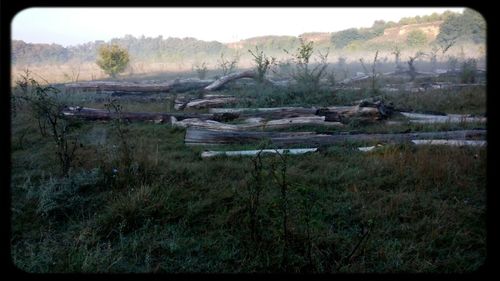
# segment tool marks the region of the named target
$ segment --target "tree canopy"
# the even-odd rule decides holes
[[[107,45],[102,46],[99,50],[99,54],[100,58],[96,62],[104,71],[107,74],[114,78],[115,78],[117,74],[123,72],[127,66],[130,60],[128,51],[125,49],[115,44]]]
[[[440,32],[436,39],[439,42],[444,42],[448,41],[457,40],[462,41],[471,40],[475,43],[485,42],[486,38],[486,23],[482,15],[475,11],[471,9],[465,9],[463,14],[455,14],[450,16],[445,20],[441,26]]]

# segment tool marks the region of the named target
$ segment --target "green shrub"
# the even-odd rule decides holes
[[[80,211],[88,199],[82,194],[86,189],[95,188],[102,180],[102,175],[100,169],[96,168],[89,171],[71,172],[68,177],[57,178],[51,177],[47,180],[43,181],[39,184],[29,182],[27,188],[27,200],[36,200],[37,204],[36,213],[43,217],[50,217],[57,218],[63,216],[69,217],[74,212]]]
[[[474,59],[468,59],[462,63],[460,78],[461,83],[474,83],[476,82],[477,68],[477,61]]]
[[[194,65],[193,68],[197,74],[198,78],[201,79],[205,79],[208,71],[207,65],[204,61],[203,63]]]
[[[276,59],[273,57],[269,57],[265,55],[263,50],[256,46],[255,48],[255,52],[249,49],[248,51],[252,56],[256,66],[257,74],[257,81],[262,84],[264,81],[266,73],[267,73],[272,66],[276,64]]]
[[[420,30],[413,30],[408,33],[406,42],[408,46],[413,47],[421,46],[427,43],[427,38],[424,32]]]
[[[62,175],[66,176],[71,168],[75,156],[75,152],[79,146],[78,137],[71,132],[78,126],[78,122],[69,118],[60,112],[66,107],[65,97],[61,95],[59,89],[50,85],[43,85],[33,78],[30,71],[26,70],[24,74],[17,81],[12,95],[14,99],[13,105],[15,105],[14,110],[19,106],[19,102],[27,104],[32,115],[36,119],[40,133],[42,137],[51,137],[56,145],[56,153],[58,161],[60,165]]]
[[[106,237],[110,237],[116,234],[124,234],[140,228],[149,221],[166,218],[168,214],[170,206],[169,201],[172,190],[165,186],[153,185],[143,185],[129,188],[126,192],[122,192],[112,197],[100,216],[98,217],[96,225],[99,229],[98,232]],[[163,217],[158,215],[163,213]]]
[[[321,79],[327,76],[327,66],[328,50],[325,54],[319,53],[319,59],[314,66],[310,63],[314,50],[312,41],[306,42],[301,39],[300,44],[295,53],[292,54],[295,65],[295,68],[292,72],[292,76],[297,83],[297,85],[292,86],[302,92],[312,93],[319,90],[320,83]]]
[[[239,55],[237,54],[230,60],[226,58],[224,58],[224,53],[221,53],[220,59],[218,61],[220,67],[222,71],[222,76],[225,76],[232,73],[237,67],[237,66],[239,59]]]

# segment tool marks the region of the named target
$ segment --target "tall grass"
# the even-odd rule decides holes
[[[134,123],[102,123],[82,124],[74,129],[83,145],[75,154],[74,166],[67,178],[56,175],[57,163],[50,160],[55,148],[39,135],[36,120],[32,119],[27,108],[20,107],[12,121],[11,182],[12,206],[11,258],[16,266],[28,272],[310,272],[318,273],[375,272],[470,272],[478,269],[486,260],[486,148],[414,147],[410,145],[385,145],[369,153],[360,152],[354,143],[322,148],[318,153],[299,156],[264,156],[260,158],[232,157],[201,158],[200,154],[206,147],[186,147],[183,142],[185,131],[166,124]],[[456,92],[442,91],[411,96],[407,93],[385,94],[384,98],[401,106],[452,113],[481,113],[485,111],[485,91],[480,88]],[[366,91],[342,91],[335,94],[320,92],[302,97],[270,87],[252,106],[346,104],[369,95]],[[122,99],[123,109],[160,110],[162,105]],[[130,161],[123,161],[118,149],[122,141],[127,142]],[[356,130],[387,132],[390,128],[357,125]],[[128,176],[112,171],[118,164],[130,169]],[[263,147],[237,145],[218,149],[258,149]],[[400,131],[431,128],[412,125],[395,128]],[[84,101],[103,109],[105,101],[89,100]],[[241,90],[241,95],[253,95],[252,91]],[[123,134],[117,133],[116,125],[123,126]]]

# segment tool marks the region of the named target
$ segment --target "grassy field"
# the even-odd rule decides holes
[[[249,157],[217,157],[204,160],[199,154],[205,150],[260,149],[266,144],[200,147],[183,144],[185,130],[167,124],[72,121],[68,138],[78,138],[78,144],[68,177],[62,177],[56,155],[57,148],[53,139],[41,136],[37,123],[28,106],[21,105],[12,112],[11,157],[12,232],[11,237],[12,262],[19,268],[28,272],[318,272],[326,273],[414,272],[469,272],[477,270],[486,260],[486,148],[397,145],[385,145],[369,153],[357,151],[360,142],[320,148],[319,152],[300,156],[265,156],[260,159]],[[414,110],[483,115],[487,112],[485,86],[455,91],[439,90],[423,93],[377,93],[387,102]],[[249,90],[241,89],[231,93],[254,100],[237,106],[344,105],[374,94],[367,90],[353,91],[302,93],[269,89]],[[334,128],[329,131],[386,132],[422,131],[470,128],[485,128],[484,124],[449,124],[433,125],[411,124],[390,127],[352,122],[345,129]],[[121,97],[117,102],[127,111],[172,111],[172,98],[149,101]],[[63,93],[64,104],[103,108],[106,100],[95,93]],[[301,127],[294,130],[326,131],[318,127]]]

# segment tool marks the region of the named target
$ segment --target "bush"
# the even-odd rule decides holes
[[[96,225],[99,229],[98,232],[103,235],[110,235],[121,233],[128,233],[141,227],[149,221],[153,221],[156,219],[164,219],[169,216],[172,206],[169,202],[172,193],[172,189],[170,189],[166,186],[157,184],[153,185],[142,185],[133,187],[125,192],[121,192],[115,197],[110,200],[103,212],[97,219]]]
[[[315,92],[319,90],[320,82],[321,79],[327,76],[326,70],[328,65],[327,63],[328,51],[325,54],[319,53],[319,61],[316,61],[316,64],[313,68],[311,63],[310,65],[310,60],[312,56],[314,50],[312,41],[306,43],[301,38],[300,45],[297,49],[296,53],[292,54],[296,67],[292,73],[292,77],[296,80],[298,84],[296,87],[301,91],[310,93]]]
[[[127,66],[130,60],[129,58],[129,54],[127,50],[115,44],[110,45],[106,45],[102,46],[99,50],[99,54],[100,58],[97,62],[97,64],[105,73],[109,75],[115,79],[117,74],[123,72]]]
[[[458,64],[458,58],[457,58],[454,56],[449,56],[448,59],[447,63],[448,71],[449,71],[451,72],[456,71]]]
[[[26,70],[24,75],[17,81],[12,95],[13,101],[14,113],[21,102],[27,104],[34,117],[37,121],[39,130],[42,137],[51,136],[57,146],[56,153],[60,166],[62,175],[66,177],[71,167],[75,156],[75,152],[79,146],[78,137],[70,132],[79,124],[61,113],[65,106],[64,96],[60,95],[60,90],[50,85],[44,86],[32,77],[30,71]]]
[[[265,55],[263,50],[258,48],[258,46],[255,47],[255,52],[253,52],[249,48],[248,52],[253,56],[253,61],[254,61],[256,65],[257,75],[257,80],[259,83],[263,83],[264,81],[265,76],[269,69],[274,65],[275,65],[276,59],[273,57],[269,57]]]
[[[239,60],[239,56],[237,53],[231,60],[224,58],[224,53],[221,53],[220,60],[218,60],[218,62],[221,68],[222,72],[222,76],[225,76],[232,73],[237,67],[237,65]]]
[[[50,177],[47,181],[42,181],[39,186],[28,181],[27,190],[27,199],[30,200],[34,199],[37,203],[36,213],[43,217],[54,217],[69,216],[71,213],[81,209],[86,202],[86,199],[82,196],[82,192],[86,189],[97,185],[102,179],[102,175],[99,169],[98,168],[88,171],[83,171],[69,174],[69,177],[55,178]]]
[[[425,44],[427,42],[427,38],[424,32],[420,30],[414,30],[410,32],[409,31],[407,38],[407,45],[411,47],[421,46]]]
[[[440,31],[436,39],[438,42],[454,40],[471,40],[475,43],[483,43],[486,39],[486,23],[482,15],[475,11],[471,9],[466,8],[462,14],[454,14],[446,18],[441,26]]]
[[[193,68],[196,72],[199,79],[205,79],[208,70],[207,65],[204,61],[201,65],[199,64],[194,65]]]
[[[475,83],[476,81],[477,67],[477,61],[474,59],[468,59],[462,63],[460,78],[461,83]]]
[[[361,40],[365,39],[361,33],[355,28],[349,28],[351,29],[344,30],[333,34],[331,38],[331,41],[335,47],[335,48],[339,49],[343,48],[347,46],[354,41]]]

